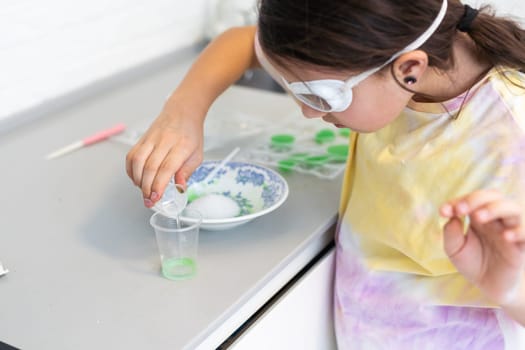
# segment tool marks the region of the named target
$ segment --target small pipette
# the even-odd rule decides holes
[[[110,137],[118,134],[125,130],[125,124],[120,123],[110,128],[96,133],[81,140],[79,140],[61,148],[47,155],[46,159],[50,160],[64,155],[86,146],[94,144],[104,140]]]
[[[173,178],[168,185],[162,197],[153,207],[154,210],[159,212],[164,215],[171,218],[178,218],[179,214],[184,210],[187,204],[188,200],[187,194],[182,185],[174,183]]]

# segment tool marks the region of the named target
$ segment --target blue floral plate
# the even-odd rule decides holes
[[[236,202],[240,209],[240,213],[235,217],[220,219],[203,219],[201,228],[207,230],[225,230],[241,225],[263,215],[270,213],[284,203],[289,193],[288,185],[285,179],[275,171],[257,164],[242,162],[229,162],[206,184],[201,183],[212,170],[218,165],[221,161],[205,161],[194,172],[188,181],[187,194],[189,203],[203,195],[200,189],[198,193],[194,189],[195,187],[204,188],[206,194],[213,193],[220,194],[230,198]],[[192,189],[192,185],[199,184]]]

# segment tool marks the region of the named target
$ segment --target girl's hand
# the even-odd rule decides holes
[[[470,281],[481,289],[489,299],[501,305],[518,304],[524,305],[525,299],[525,232],[523,220],[523,208],[513,201],[505,198],[501,193],[491,190],[481,190],[450,201],[441,207],[440,214],[449,219],[444,228],[444,249],[457,269]],[[467,216],[470,221],[465,233],[462,218]]]
[[[166,106],[161,113],[133,148],[128,153],[126,159],[126,171],[131,180],[142,190],[145,207],[152,207],[161,197],[171,177],[175,175],[175,182],[185,186],[187,179],[202,161],[203,153],[203,115],[195,116],[184,112],[182,108],[171,108],[169,112]],[[195,114],[197,110],[193,110],[189,113]]]
[[[136,185],[140,187],[143,193],[145,207],[152,207],[161,197],[171,177],[175,175],[175,182],[185,186],[187,179],[203,160],[203,125],[206,114],[213,102],[249,68],[256,68],[259,64],[254,51],[255,26],[231,28],[215,38],[201,53],[166,103],[163,110],[145,134],[129,152],[126,159],[126,170],[128,175]]]

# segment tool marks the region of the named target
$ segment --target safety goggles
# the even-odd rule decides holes
[[[395,54],[381,66],[363,72],[344,81],[331,79],[316,80],[304,82],[289,82],[283,77],[281,77],[284,85],[299,101],[316,110],[323,112],[341,112],[347,109],[353,101],[353,88],[366,79],[392,62],[404,53],[415,50],[425,43],[437,29],[441,23],[446,13],[447,7],[447,0],[443,0],[441,8],[437,16],[429,28],[414,41],[400,51]]]

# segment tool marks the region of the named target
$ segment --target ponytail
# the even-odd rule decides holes
[[[479,9],[479,13],[472,22],[468,31],[466,31],[475,43],[478,49],[478,53],[482,59],[490,63],[494,66],[501,66],[515,69],[525,71],[525,32],[516,21],[503,17],[495,17],[493,9],[487,5]]]

